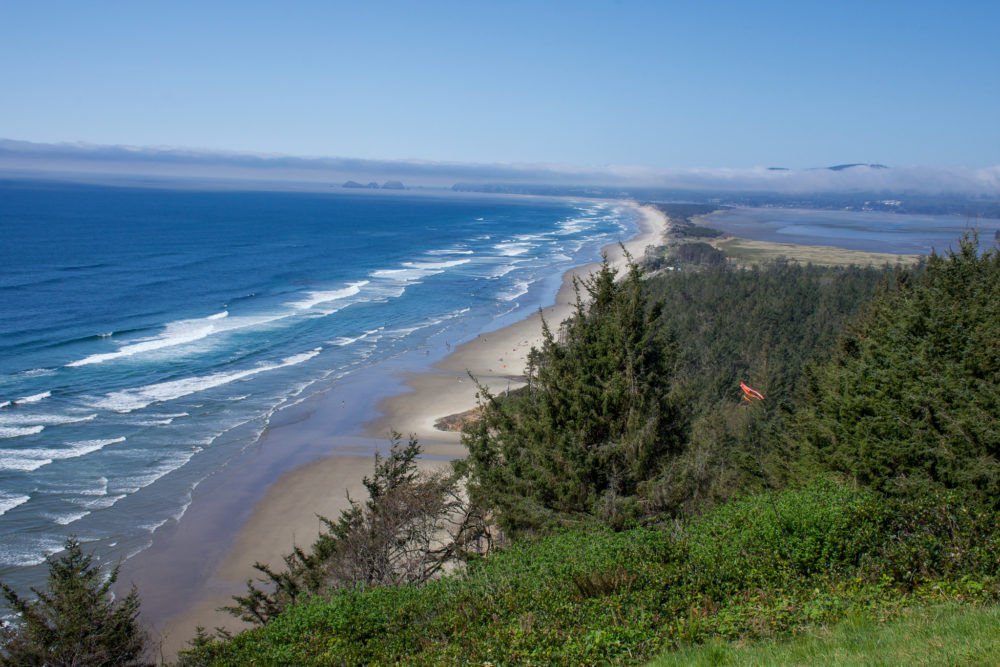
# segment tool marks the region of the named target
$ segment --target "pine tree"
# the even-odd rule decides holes
[[[292,604],[334,588],[349,586],[354,587],[394,586],[407,583],[422,584],[439,575],[445,567],[487,547],[489,537],[481,511],[468,503],[461,490],[461,480],[453,473],[421,473],[416,466],[422,448],[413,437],[404,446],[398,433],[392,433],[389,456],[375,455],[373,475],[362,479],[369,498],[363,503],[348,497],[349,506],[342,511],[336,521],[320,516],[324,528],[309,550],[296,547],[284,559],[284,569],[276,570],[264,563],[254,563],[264,587],[249,579],[246,595],[233,597],[235,604],[221,609],[254,625],[266,625]],[[203,635],[195,639],[203,644],[209,636]]]
[[[114,601],[111,589],[117,579],[118,566],[105,577],[90,555],[84,555],[77,540],[72,537],[65,542],[65,552],[57,558],[49,557],[47,591],[31,588],[37,599],[33,601],[25,600],[7,585],[0,583],[3,594],[12,609],[20,615],[20,621],[4,629],[3,647],[0,653],[0,666],[40,665],[66,667],[126,666],[147,664],[141,659],[146,647],[146,635],[138,621],[140,601],[135,587],[122,601]]]
[[[671,378],[675,353],[674,341],[657,322],[660,307],[646,298],[640,269],[630,261],[627,275],[621,281],[606,259],[593,276],[578,282],[575,314],[566,322],[563,340],[559,342],[545,323],[543,347],[530,355],[527,387],[508,396],[494,396],[480,385],[483,418],[469,428],[462,438],[470,450],[466,465],[471,474],[473,499],[496,512],[498,523],[509,532],[530,532],[568,521],[598,518],[617,528],[639,514],[641,482],[656,476],[667,457],[677,452],[681,443],[682,423],[671,396]]]
[[[794,444],[805,446],[823,467],[849,475],[861,482],[892,494],[915,495],[931,489],[957,489],[985,505],[1000,507],[1000,311],[1000,253],[994,248],[979,255],[976,236],[968,235],[961,241],[959,251],[929,258],[925,273],[882,295],[864,319],[842,339],[837,357],[811,371],[807,404],[789,435]]]

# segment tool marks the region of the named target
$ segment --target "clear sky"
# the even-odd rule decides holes
[[[184,147],[298,155],[493,163],[552,163],[589,166],[630,165],[660,168],[780,166],[801,168],[857,161],[905,165],[982,167],[1000,164],[1000,5],[997,0],[819,2],[579,0],[573,2],[293,0],[283,2],[151,0],[101,1],[0,0],[0,138],[30,141]]]

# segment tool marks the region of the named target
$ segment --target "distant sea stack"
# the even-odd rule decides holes
[[[376,182],[369,182],[368,184],[364,184],[351,180],[349,180],[341,186],[345,188],[366,189],[381,189],[402,190],[406,189],[403,183],[399,181],[387,181],[381,186]]]

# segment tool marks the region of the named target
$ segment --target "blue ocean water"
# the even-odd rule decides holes
[[[104,556],[127,557],[147,547],[153,530],[183,512],[196,485],[256,441],[273,414],[327,389],[350,375],[443,336],[454,343],[550,302],[563,271],[598,258],[601,247],[634,234],[637,214],[631,207],[606,202],[393,193],[336,193],[220,192],[115,188],[0,181],[0,519],[0,580],[31,584],[45,555],[59,550],[67,534],[74,534]]]

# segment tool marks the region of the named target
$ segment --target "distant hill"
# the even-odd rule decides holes
[[[832,171],[839,171],[855,167],[859,167],[863,166],[875,169],[889,169],[886,165],[879,164],[857,163],[853,163],[849,164],[844,164],[827,167],[825,168]]]
[[[362,189],[381,189],[402,190],[406,189],[403,183],[399,181],[388,181],[381,185],[374,181],[364,184],[351,180],[349,180],[341,186],[345,188]]]

